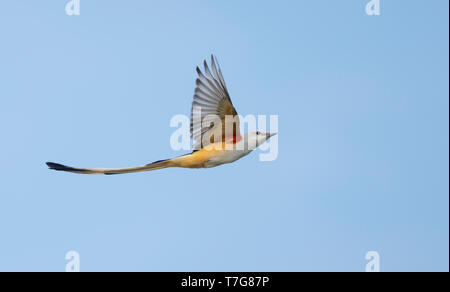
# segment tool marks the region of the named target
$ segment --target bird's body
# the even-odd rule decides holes
[[[47,162],[48,167],[55,170],[85,174],[117,174],[148,171],[172,167],[193,168],[209,168],[233,162],[247,155],[258,146],[274,135],[260,131],[252,132],[243,135],[239,134],[239,120],[235,109],[231,102],[221,71],[216,65],[216,61],[211,57],[212,68],[214,75],[210,71],[205,60],[204,64],[206,76],[197,68],[199,76],[192,106],[191,117],[191,132],[194,142],[194,149],[198,149],[191,153],[170,159],[158,161],[141,166],[125,168],[75,168],[51,162]]]
[[[250,151],[238,150],[226,150],[226,146],[230,146],[234,148],[235,144],[227,145],[227,143],[220,142],[218,143],[210,144],[211,147],[203,148],[190,154],[178,157],[171,159],[175,167],[194,168],[207,168],[214,167],[219,165],[233,162],[237,160],[250,153]]]

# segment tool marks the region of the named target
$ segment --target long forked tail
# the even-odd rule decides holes
[[[118,168],[114,169],[110,168],[76,168],[55,163],[49,162],[46,163],[49,168],[54,170],[70,172],[82,174],[103,174],[107,175],[140,172],[155,170],[170,167],[174,167],[177,165],[170,159],[166,160],[162,160],[158,161],[145,165],[136,167],[122,168]]]

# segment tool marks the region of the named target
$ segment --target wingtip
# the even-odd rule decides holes
[[[216,55],[212,54],[211,57],[212,62],[214,62],[218,64],[218,60]]]

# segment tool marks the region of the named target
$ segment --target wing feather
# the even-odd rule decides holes
[[[211,71],[206,60],[203,62],[204,68],[204,74],[198,66],[196,70],[198,74],[191,111],[191,134],[194,144],[194,151],[206,146],[210,143],[214,142],[214,139],[220,138],[223,142],[228,136],[232,135],[239,136],[239,120],[237,117],[237,113],[232,103],[219,65],[215,57],[211,55]],[[221,123],[221,127],[211,119],[211,114],[217,116]],[[233,116],[232,124],[226,125],[226,116]],[[214,137],[208,138],[203,137],[206,133]],[[206,120],[207,115],[210,119]]]

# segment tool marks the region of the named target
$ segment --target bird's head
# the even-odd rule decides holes
[[[278,133],[267,133],[263,131],[259,130],[260,131],[249,132],[248,135],[248,145],[254,145],[257,147],[264,143],[265,142],[271,137],[277,134]]]

